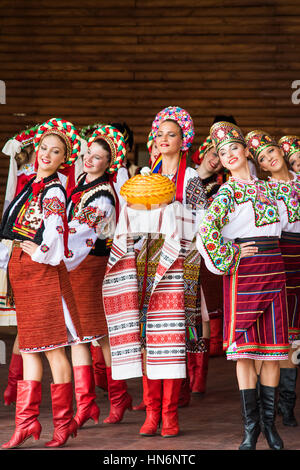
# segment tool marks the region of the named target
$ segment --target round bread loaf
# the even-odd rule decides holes
[[[149,210],[158,206],[171,203],[175,193],[175,185],[168,177],[155,173],[151,173],[147,175],[139,174],[126,181],[121,188],[120,193],[121,195],[126,201],[129,206],[134,206],[135,209],[143,209]]]

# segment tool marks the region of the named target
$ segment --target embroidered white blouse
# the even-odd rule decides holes
[[[66,200],[64,192],[59,187],[49,188],[43,201],[42,208],[42,216],[44,227],[41,243],[31,257],[32,260],[41,263],[56,265],[60,264],[64,257],[64,218],[66,207]]]
[[[221,275],[235,272],[238,267],[240,256],[240,247],[233,242],[237,238],[242,238],[272,236],[280,237],[281,227],[279,213],[275,198],[266,182],[256,179],[249,181],[243,181],[230,177],[228,181],[222,185],[206,213],[200,225],[197,235],[196,245],[202,256],[208,269],[213,273]]]

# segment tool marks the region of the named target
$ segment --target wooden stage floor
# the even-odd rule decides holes
[[[154,437],[143,437],[139,435],[139,430],[144,421],[145,412],[137,411],[126,412],[122,423],[114,425],[103,425],[102,420],[108,415],[109,405],[107,394],[97,388],[97,402],[101,410],[99,425],[95,425],[90,420],[79,432],[75,439],[70,438],[65,446],[58,451],[73,450],[107,451],[126,451],[152,450],[161,451],[206,451],[213,450],[232,451],[237,449],[241,441],[242,435],[239,394],[235,374],[235,364],[222,357],[210,358],[206,395],[202,396],[193,395],[189,407],[179,409],[179,420],[181,432],[178,437],[166,439],[158,435]],[[40,420],[42,427],[41,437],[39,441],[27,440],[21,448],[13,452],[19,454],[26,455],[20,450],[42,450],[47,449],[42,445],[52,437],[52,420],[50,390],[50,370],[45,361],[43,384],[43,398],[40,413]],[[6,386],[8,369],[7,365],[0,365],[0,444],[8,441],[13,433],[15,406],[5,407],[3,403],[3,392]],[[292,428],[283,426],[281,417],[277,417],[277,424],[278,430],[284,442],[286,450],[300,450],[300,427]],[[138,404],[142,395],[141,379],[128,380],[128,388],[133,397],[133,403]],[[12,336],[2,337],[7,345],[7,362],[9,361],[12,344]],[[267,450],[268,446],[262,434],[257,445],[257,450]],[[296,405],[295,414],[300,425],[300,398]],[[297,387],[298,396],[300,397],[300,378]],[[7,459],[12,451],[6,451]]]

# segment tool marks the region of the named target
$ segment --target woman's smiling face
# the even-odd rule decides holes
[[[57,135],[53,134],[49,134],[42,139],[38,151],[38,161],[39,169],[49,174],[54,173],[61,165],[65,161],[66,151],[66,146],[63,142]]]
[[[247,157],[249,156],[249,152],[248,148],[243,146],[241,143],[236,142],[232,142],[222,146],[218,153],[220,160],[221,164],[231,172],[236,172],[243,168],[247,165]]]
[[[283,150],[276,146],[269,146],[262,151],[259,155],[257,160],[262,170],[268,172],[273,173],[277,172],[281,170],[285,164],[284,158],[284,154]]]
[[[204,155],[202,164],[205,168],[208,173],[214,174],[219,172],[222,168],[222,164],[220,160],[220,158],[218,154],[214,148],[210,148]]]
[[[165,121],[160,124],[155,140],[159,153],[169,155],[173,155],[179,152],[181,148],[182,144],[182,136],[181,129],[176,122],[169,121]]]
[[[84,167],[84,171],[90,175],[95,177],[103,175],[109,165],[110,158],[108,152],[102,147],[101,143],[96,141],[91,144],[83,158]]]
[[[289,163],[292,170],[293,171],[296,173],[299,173],[300,171],[300,151],[298,152],[293,153],[289,159]]]

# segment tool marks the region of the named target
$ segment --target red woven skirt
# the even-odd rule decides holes
[[[102,286],[105,272],[108,260],[108,257],[100,256],[88,255],[78,267],[74,270],[69,272],[71,283],[75,298],[80,320],[81,328],[84,337],[104,336],[108,334],[107,324],[104,309],[102,297]]]
[[[289,347],[288,336],[288,322],[286,296],[285,270],[279,246],[275,249],[259,252],[254,256],[242,258],[236,274],[230,276],[224,275],[224,346],[228,359],[250,358],[251,359],[266,360],[287,359]]]
[[[286,275],[287,299],[288,304],[289,332],[289,339],[290,343],[300,339],[300,233],[291,233],[283,232],[280,242],[280,247],[285,267]]]
[[[68,337],[65,321],[62,302],[62,296],[66,303],[78,337],[81,338],[81,331],[79,319],[73,294],[67,270],[63,262],[56,266],[34,262],[29,255],[24,252],[18,247],[14,247],[8,267],[10,283],[13,291],[17,320],[19,343],[20,350],[26,352],[34,352],[52,349],[70,344]]]

